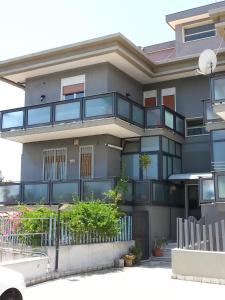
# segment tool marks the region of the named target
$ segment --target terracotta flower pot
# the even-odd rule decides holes
[[[153,249],[153,255],[156,257],[161,257],[162,256],[162,252],[161,248],[159,248],[157,247]]]
[[[135,261],[135,256],[133,255],[126,255],[123,257],[125,264],[125,266],[130,267],[134,266],[133,265],[134,259]]]

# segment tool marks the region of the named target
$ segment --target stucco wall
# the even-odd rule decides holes
[[[141,102],[142,100],[142,85],[115,67],[108,63],[103,63],[84,68],[80,68],[72,70],[32,78],[26,79],[25,102],[25,106],[52,102],[61,100],[61,79],[64,78],[85,74],[85,95],[87,96],[115,91],[119,92],[125,95],[129,93],[134,101]],[[40,95],[45,95],[46,99],[42,102],[40,100]]]
[[[64,140],[42,141],[44,142],[28,143],[23,145],[23,149],[21,167],[21,180],[23,181],[42,180],[43,158],[43,150],[47,149],[65,147],[67,148],[67,179],[72,179],[79,178],[79,147],[74,145],[74,139],[62,139]],[[105,144],[120,145],[120,139],[111,136],[105,135],[98,136],[94,136],[86,137],[79,138],[79,145],[94,145],[94,177],[101,177],[118,176],[120,171],[120,151],[106,147]],[[75,160],[75,164],[74,161],[70,162],[70,160]]]
[[[172,270],[174,278],[191,280],[216,283],[225,283],[225,252],[200,251],[194,250],[172,249]],[[214,281],[219,280],[221,281]]]

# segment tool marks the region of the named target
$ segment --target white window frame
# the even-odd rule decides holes
[[[144,91],[143,94],[143,106],[145,106],[145,99],[150,98],[151,98],[155,97],[156,99],[156,106],[157,104],[157,90],[147,90],[149,91]]]
[[[81,172],[80,166],[81,168],[81,149],[90,148],[91,148],[92,161],[91,164],[91,177],[89,178],[94,178],[94,146],[92,145],[82,145],[80,146],[79,147],[79,178],[81,178],[81,174],[80,170]]]
[[[61,80],[61,100],[65,100],[65,96],[63,94],[63,87],[66,86],[77,84],[82,84],[83,82],[84,86],[84,97],[85,95],[85,74],[80,75],[75,76],[71,77],[63,78]]]
[[[187,25],[182,27],[182,37],[183,43],[189,43],[197,41],[200,41],[206,39],[213,38],[217,36],[217,31],[215,27],[215,34],[214,36],[206,37],[202,38],[189,41],[185,41],[185,29],[188,29],[198,27],[203,25],[212,24],[214,23],[209,21],[208,21],[205,21],[201,22],[193,24]],[[212,30],[207,30],[210,31]],[[203,31],[206,32],[208,31]]]
[[[191,117],[185,118],[185,137],[188,138],[194,137],[197,136],[202,136],[211,134],[209,132],[207,133],[201,134],[191,135],[187,135],[187,121],[190,120],[199,119],[203,119],[203,123],[204,125],[204,120],[203,116],[198,116],[200,117]],[[196,128],[199,127],[201,126],[196,126]],[[203,125],[202,127],[207,127]]]
[[[55,148],[43,149],[42,154],[43,157],[42,158],[43,162],[42,167],[42,178],[44,182],[44,169],[45,165],[44,160],[44,152],[50,151],[54,151],[55,152],[54,155],[54,161],[55,159],[55,155],[57,150],[59,151],[63,151],[61,150],[65,151],[65,180],[67,177],[67,167],[68,163],[67,158],[68,158],[67,151],[67,147],[64,147],[60,148]],[[51,180],[58,180],[54,178],[54,179]],[[55,165],[55,162],[54,163]]]
[[[176,87],[173,87],[169,88],[161,89],[161,105],[163,105],[163,97],[166,96],[174,95],[175,107],[175,112],[176,110]]]

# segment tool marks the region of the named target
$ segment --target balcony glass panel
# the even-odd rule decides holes
[[[145,137],[141,138],[141,150],[142,152],[153,151],[159,151],[160,146],[159,145],[159,136],[154,136],[150,137]]]
[[[24,202],[30,204],[46,204],[48,201],[48,184],[46,183],[41,183],[39,184],[25,184],[24,187]]]
[[[132,105],[132,121],[139,124],[143,126],[144,124],[144,110],[141,108],[135,105]]]
[[[214,100],[221,100],[225,101],[225,77],[221,78],[213,79],[213,83],[214,83],[213,87],[214,93]]]
[[[50,123],[51,119],[51,111],[50,106],[43,106],[45,107],[33,108],[28,109],[28,125],[36,125],[41,124]]]
[[[173,173],[176,174],[182,173],[181,172],[181,159],[174,157],[173,158]]]
[[[148,181],[137,181],[135,182],[134,191],[134,202],[137,203],[148,203],[150,200],[150,185]]]
[[[206,119],[207,121],[216,120],[220,118],[218,116],[215,112],[214,114],[213,108],[211,104],[211,102],[206,102]]]
[[[79,183],[77,182],[67,182],[55,183],[54,181],[53,186],[52,194],[53,192],[52,202],[55,203],[71,203],[79,197]]]
[[[119,115],[127,119],[131,118],[130,117],[130,103],[122,98],[118,97],[117,100],[117,109],[118,115]]]
[[[73,102],[71,103],[61,104],[57,104],[55,108],[55,120],[56,122],[61,121],[71,120],[75,120],[80,118],[80,102]]]
[[[155,202],[169,205],[170,196],[169,195],[169,185],[165,184],[157,183],[153,183],[153,202]]]
[[[124,170],[124,172],[125,176],[126,176],[133,179],[139,179],[139,154],[129,154],[127,155],[123,155],[122,158],[122,163]]]
[[[112,115],[113,113],[113,96],[111,95],[107,95],[109,96],[100,96],[95,98],[89,99],[85,99],[84,103],[85,109],[85,117],[89,118],[92,117],[105,116]]]
[[[162,137],[162,151],[163,151],[168,153],[169,151],[169,142],[168,138],[164,137]]]
[[[214,191],[214,181],[212,180],[205,180],[203,181],[202,182],[202,197],[203,197],[202,201],[205,202],[213,202],[215,198]]]
[[[217,142],[213,142],[213,162],[216,163],[221,166],[225,166],[225,141],[219,141]]]
[[[174,121],[173,123],[174,119],[174,115],[170,112],[166,110],[165,111],[165,126],[170,127],[168,128],[174,129]]]
[[[19,202],[20,200],[20,186],[19,184],[9,185],[3,184],[5,185],[0,185],[0,203],[3,204],[15,204]]]
[[[19,127],[23,127],[23,111],[21,110],[19,111],[17,111],[5,113],[2,116],[2,129],[12,128]]]
[[[177,116],[176,117],[176,131],[182,134],[184,134],[184,120],[181,118]]]
[[[128,191],[124,192],[123,196],[122,196],[124,201],[131,202],[133,199],[133,186],[132,182],[128,182],[127,185],[127,190]]]
[[[212,137],[213,141],[220,140],[225,140],[225,130],[213,130],[212,133]]]
[[[225,199],[225,176],[223,175],[221,176],[220,174],[217,178],[218,192],[218,198],[221,199]]]
[[[100,180],[98,181],[84,181],[83,184],[83,200],[86,201],[92,201],[98,199],[104,200],[106,198],[104,194],[106,192],[111,189],[112,189],[112,181],[110,180]]]
[[[146,117],[147,127],[161,127],[162,123],[161,125],[161,113],[160,108],[155,108],[157,109],[149,109],[148,108]]]
[[[173,155],[175,155],[175,142],[174,141],[169,139],[169,153]]]

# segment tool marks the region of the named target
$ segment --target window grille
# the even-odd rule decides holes
[[[65,148],[60,148],[56,149],[52,149],[44,150],[43,153],[43,180],[59,180],[66,179],[67,167],[67,149]]]
[[[80,146],[80,178],[89,178],[93,177],[93,147],[92,145],[90,146]]]

